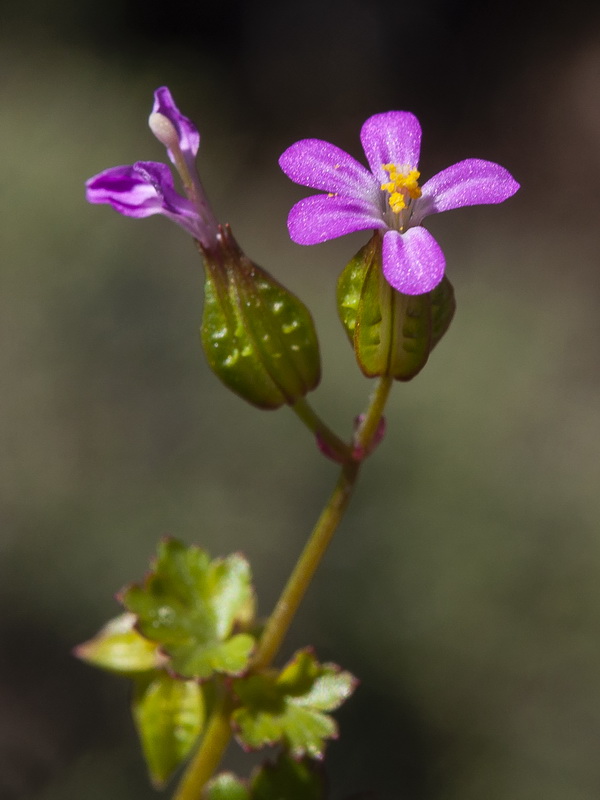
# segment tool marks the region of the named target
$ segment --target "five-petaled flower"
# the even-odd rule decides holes
[[[318,139],[307,139],[295,143],[282,154],[279,163],[284,173],[296,183],[328,193],[308,197],[298,202],[289,212],[288,227],[292,240],[303,245],[317,244],[358,230],[377,229],[383,233],[383,274],[392,287],[402,293],[413,295],[429,292],[441,281],[445,268],[445,257],[436,240],[421,224],[425,216],[464,206],[502,202],[518,190],[519,185],[505,168],[493,162],[477,159],[467,159],[448,167],[420,186],[418,166],[421,140],[421,127],[416,117],[410,112],[393,111],[372,116],[362,125],[361,140],[370,171],[344,151],[332,144]]]
[[[86,184],[86,197],[90,203],[108,203],[120,213],[132,217],[144,217],[156,214],[162,214],[180,225],[207,249],[214,245],[218,236],[218,225],[207,199],[195,166],[200,140],[199,132],[190,120],[183,116],[175,104],[168,88],[162,87],[155,91],[153,109],[149,119],[150,128],[156,137],[166,146],[168,155],[181,177],[185,191],[185,197],[176,190],[170,168],[163,163],[140,161],[130,165],[110,168],[89,179]]]

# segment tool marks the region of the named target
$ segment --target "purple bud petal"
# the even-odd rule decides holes
[[[154,97],[153,113],[159,113],[165,116],[174,126],[178,134],[179,146],[187,161],[193,162],[199,150],[200,138],[199,132],[193,123],[179,111],[173,99],[169,89],[165,86],[155,90]],[[174,157],[169,148],[168,150],[169,156],[174,163]]]
[[[382,167],[393,162],[401,172],[403,167],[413,169],[417,167],[419,159],[421,142],[421,127],[416,117],[410,112],[392,111],[375,115],[366,120],[361,131],[361,140],[370,168],[380,184],[389,180],[389,176]]]
[[[403,294],[416,295],[431,291],[442,279],[445,268],[445,256],[434,238],[424,227],[413,227],[402,234],[396,231],[389,231],[384,235],[383,246],[383,274],[392,287]]]
[[[207,227],[200,219],[198,213],[190,201],[177,193],[170,170],[166,165],[155,162],[137,162],[133,165],[111,168],[93,177],[86,182],[86,197],[90,203],[107,203],[120,213],[128,217],[140,218],[161,214],[172,220],[197,239],[204,242],[207,238]]]
[[[92,203],[108,203],[123,215],[139,218],[163,212],[163,201],[152,184],[131,165],[109,168],[86,181],[86,199]]]

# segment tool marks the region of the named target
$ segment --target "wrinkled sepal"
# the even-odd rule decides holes
[[[226,386],[246,400],[259,408],[273,409],[285,404],[292,404],[318,385],[320,378],[320,352],[311,314],[301,301],[245,256],[227,227],[220,229],[217,246],[203,250],[205,265],[205,302],[201,334],[204,350],[210,367]]]
[[[377,232],[346,266],[338,281],[337,299],[340,318],[354,349],[361,370],[367,377],[388,376],[400,381],[408,381],[417,375],[425,365],[431,352],[447,330],[453,317],[455,309],[454,291],[446,276],[433,291],[420,295],[405,295],[394,290],[382,275],[382,236]]]

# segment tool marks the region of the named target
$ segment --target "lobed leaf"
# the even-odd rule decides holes
[[[215,671],[237,676],[246,669],[254,643],[253,637],[246,633],[234,633],[236,622],[247,623],[249,606],[252,602],[251,576],[248,562],[239,554],[212,561],[204,550],[170,539],[159,544],[157,559],[143,585],[134,585],[123,591],[121,599],[127,609],[137,615],[139,628],[143,635],[159,643],[171,659],[170,668],[182,677],[208,679]]]
[[[310,649],[298,652],[280,673],[271,671],[249,676],[234,682],[234,688],[243,705],[234,711],[231,719],[238,731],[238,737],[242,745],[249,749],[256,749],[282,742],[294,758],[300,758],[306,754],[313,758],[322,758],[326,740],[337,737],[337,727],[335,721],[325,712],[334,710],[351,694],[356,684],[355,678],[349,672],[341,672],[337,666],[330,664],[320,665]]]

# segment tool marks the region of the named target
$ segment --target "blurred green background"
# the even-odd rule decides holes
[[[600,17],[596,3],[428,1],[413,4],[366,0],[183,2],[153,7],[136,0],[1,3],[0,55],[2,314],[0,616],[0,796],[5,800],[140,800],[152,797],[128,714],[126,684],[75,661],[69,651],[119,610],[112,593],[143,574],[159,537],[167,533],[204,546],[215,555],[242,549],[254,566],[262,613],[268,613],[335,479],[336,467],[322,459],[292,412],[258,412],[224,390],[204,364],[197,333],[202,307],[202,268],[190,240],[164,219],[127,220],[108,208],[85,205],[84,179],[109,166],[165,157],[145,125],[155,87],[165,84],[202,132],[200,171],[219,217],[230,222],[245,251],[301,296],[314,312],[322,344],[325,379],[311,400],[344,433],[371,389],[357,369],[333,308],[336,275],[366,237],[362,234],[306,249],[289,242],[285,222],[290,205],[305,193],[279,173],[277,155],[299,137],[324,137],[362,158],[357,134],[366,116],[379,111],[410,108],[424,124],[423,177],[465,157],[488,158],[509,167],[524,188],[503,206],[465,209],[429,220],[443,246],[458,299],[458,316],[425,370],[413,383],[396,387],[388,410],[388,435],[366,468],[353,504],[303,607],[282,655],[308,643],[361,678],[362,686],[338,716],[343,736],[328,750],[333,800],[370,787],[386,800],[596,800],[600,795],[600,320]],[[250,768],[244,757],[236,755],[227,763],[244,773]]]

